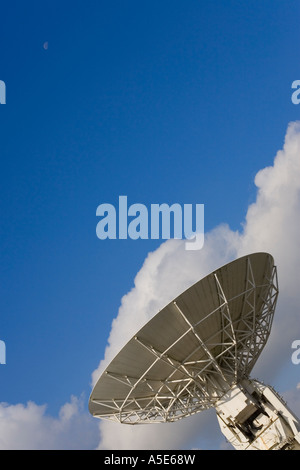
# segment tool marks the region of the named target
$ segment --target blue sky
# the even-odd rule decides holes
[[[7,346],[7,364],[0,366],[1,402],[47,404],[47,412],[54,416],[71,396],[84,394],[86,410],[92,373],[103,356],[113,319],[117,314],[122,297],[133,287],[134,279],[149,252],[158,248],[162,240],[99,240],[96,236],[96,207],[103,202],[117,205],[119,195],[127,195],[129,204],[137,202],[148,205],[155,203],[205,204],[205,230],[209,231],[221,223],[228,223],[232,230],[240,230],[249,205],[256,197],[254,178],[259,170],[272,164],[276,152],[282,147],[288,123],[299,119],[299,107],[291,103],[291,83],[300,77],[299,2],[289,0],[215,1],[90,1],[12,1],[1,4],[0,57],[0,79],[6,83],[6,105],[0,107],[1,165],[1,310],[0,337]]]

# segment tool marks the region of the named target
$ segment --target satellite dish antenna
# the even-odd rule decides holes
[[[269,337],[278,294],[277,270],[272,256],[267,253],[254,253],[238,259],[216,270],[185,291],[155,315],[122,349],[105,370],[94,387],[89,400],[89,411],[95,417],[107,419],[126,424],[157,423],[173,422],[214,406],[222,432],[235,449],[279,450],[300,449],[300,421],[287,407],[285,403],[272,388],[250,378],[250,373]]]

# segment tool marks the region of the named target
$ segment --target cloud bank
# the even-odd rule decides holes
[[[58,418],[54,418],[46,414],[46,405],[39,406],[33,402],[29,402],[25,405],[21,404],[11,405],[4,403],[0,403],[0,450],[29,450],[66,449],[70,450],[83,449],[89,449],[97,445],[98,437],[97,427],[93,426],[89,418],[84,410],[83,399],[72,396],[69,402],[63,405],[60,410]]]
[[[273,165],[258,172],[255,178],[257,189],[256,201],[249,207],[241,231],[232,231],[228,225],[220,225],[206,234],[204,248],[198,251],[187,251],[183,240],[168,240],[147,256],[141,269],[136,276],[133,289],[122,298],[118,314],[113,322],[104,357],[91,379],[93,384],[113,357],[138,329],[177,295],[216,268],[236,258],[255,251],[266,251],[272,254],[278,267],[280,293],[271,335],[266,347],[253,372],[257,378],[271,382],[290,359],[292,341],[300,338],[299,304],[300,296],[298,267],[300,263],[299,237],[300,229],[300,122],[289,123],[283,147],[275,157]],[[58,419],[46,416],[45,409],[32,403],[14,405],[0,404],[0,449],[24,448],[60,448],[139,449],[219,448],[225,445],[212,409],[175,423],[144,426],[127,426],[94,419],[82,412],[78,399],[73,397],[70,402],[62,407]],[[285,392],[290,408],[300,415],[300,388],[295,386],[294,390]]]

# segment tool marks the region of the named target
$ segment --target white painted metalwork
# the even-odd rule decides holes
[[[222,430],[229,433],[231,443],[238,448],[245,446],[239,442],[243,422],[233,422],[231,415],[227,413],[226,401],[231,402],[233,393],[239,389],[240,418],[263,407],[254,398],[258,393],[247,399],[253,400],[252,407],[242,401],[243,393],[241,383],[248,383],[250,373],[269,337],[278,294],[277,270],[272,256],[266,253],[254,253],[234,261],[218,269],[185,291],[150,320],[124,347],[105,370],[93,389],[89,402],[89,410],[93,416],[126,424],[172,422],[211,407],[216,407]],[[238,430],[232,438],[231,432],[236,424]],[[244,436],[241,442],[246,439],[249,448],[249,440]]]
[[[240,383],[234,386],[217,402],[215,406],[220,427],[227,440],[231,443],[234,448],[238,450],[300,450],[300,423],[298,419],[288,408],[286,404],[283,400],[275,391],[272,387],[265,385],[257,380],[243,379]]]

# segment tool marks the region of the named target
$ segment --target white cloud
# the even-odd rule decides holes
[[[0,403],[0,449],[5,450],[26,450],[31,449],[35,450],[56,449],[89,449],[97,444],[98,435],[97,426],[92,426],[89,418],[83,408],[83,400],[72,396],[70,402],[61,407],[58,418],[54,418],[46,414],[46,405],[38,405],[30,401],[25,405],[21,404],[11,405],[4,403]]]

